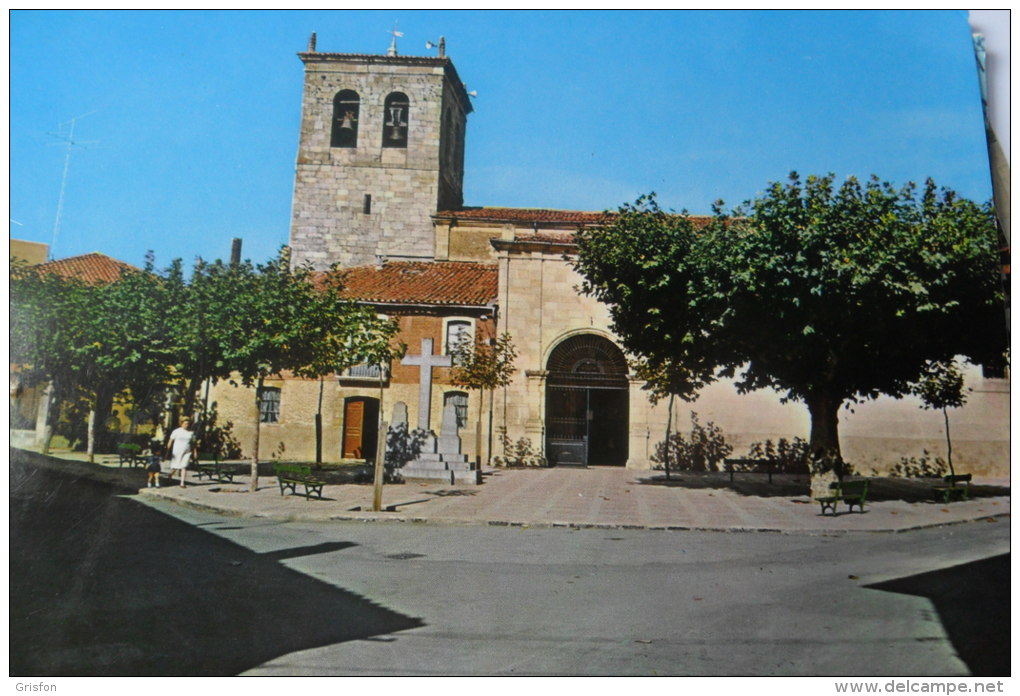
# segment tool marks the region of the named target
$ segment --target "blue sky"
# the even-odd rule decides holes
[[[930,177],[972,199],[991,197],[976,71],[966,12],[516,11],[123,12],[14,11],[10,16],[10,212],[12,237],[49,243],[52,239],[65,155],[59,124],[79,114],[75,140],[99,141],[72,154],[55,257],[99,251],[140,266],[151,248],[161,267],[174,258],[227,257],[233,236],[244,239],[244,257],[265,261],[287,242],[303,78],[299,53],[315,30],[321,52],[386,53],[394,20],[405,36],[397,42],[401,55],[429,55],[424,42],[446,36],[447,51],[469,89],[478,91],[468,123],[465,170],[465,204],[595,210],[612,208],[654,189],[665,206],[706,214],[715,198],[736,205],[790,172],[877,175],[897,183]]]

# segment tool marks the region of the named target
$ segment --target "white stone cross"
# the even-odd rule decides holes
[[[448,355],[433,355],[433,338],[423,338],[421,344],[421,355],[403,357],[401,364],[406,365],[418,365],[420,369],[419,409],[418,428],[429,431],[430,417],[432,373],[432,367],[452,367],[452,357]]]

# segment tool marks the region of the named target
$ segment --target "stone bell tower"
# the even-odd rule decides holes
[[[293,262],[324,269],[333,263],[349,266],[375,263],[380,256],[395,260],[434,259],[434,232],[431,217],[438,210],[456,209],[463,205],[463,168],[466,119],[472,109],[470,99],[441,43],[438,57],[398,56],[393,45],[388,56],[317,52],[313,33],[307,51],[298,54],[305,67],[301,129],[296,168],[290,235]]]

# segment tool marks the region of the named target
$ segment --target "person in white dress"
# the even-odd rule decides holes
[[[190,419],[184,417],[180,426],[171,433],[168,445],[168,449],[170,453],[170,471],[168,478],[172,480],[176,469],[180,471],[180,486],[185,487],[185,474],[191,460],[195,455],[196,446],[195,433],[190,429],[191,425]]]

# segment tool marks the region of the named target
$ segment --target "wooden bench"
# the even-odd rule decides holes
[[[310,500],[312,492],[320,499],[322,499],[322,491],[325,483],[313,477],[309,466],[297,465],[275,464],[274,471],[280,486],[282,496],[288,487],[292,494],[297,494],[296,489],[298,485],[304,486],[304,496]]]
[[[943,479],[946,485],[938,487],[934,487],[932,491],[936,500],[948,504],[954,499],[958,499],[964,501],[969,498],[969,490],[972,478],[972,474],[961,474],[957,475],[946,475]]]
[[[772,483],[772,476],[774,468],[774,460],[770,459],[734,458],[728,458],[724,460],[726,469],[729,473],[731,484],[734,480],[734,474],[736,470],[745,473],[767,473],[769,485]]]
[[[859,512],[863,512],[863,507],[866,501],[869,483],[867,479],[850,481],[837,481],[830,484],[830,489],[834,491],[832,495],[815,499],[821,504],[822,516],[829,510],[835,517],[837,504],[842,500],[846,505],[851,513],[854,505],[858,506]]]
[[[212,453],[199,453],[195,467],[197,479],[201,480],[204,477],[221,482],[233,482],[233,479],[237,472],[233,466],[222,463],[218,456]]]

